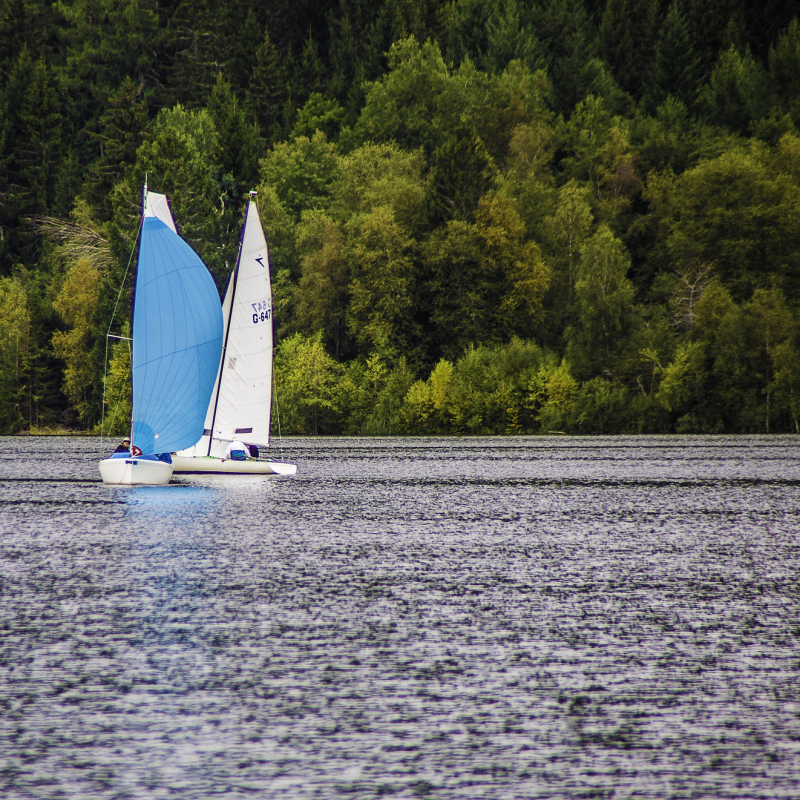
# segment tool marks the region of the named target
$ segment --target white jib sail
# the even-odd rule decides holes
[[[177,233],[170,207],[166,195],[150,192],[145,185],[144,200],[144,206],[143,213],[145,217],[156,217],[169,227],[173,232]]]
[[[238,264],[229,281],[223,305],[223,321],[225,337],[220,368],[206,419],[204,435],[195,447],[182,452],[183,455],[224,457],[229,441],[236,440],[264,447],[268,446],[271,410],[273,333],[272,322],[272,303],[268,249],[255,200],[251,198],[246,215]]]

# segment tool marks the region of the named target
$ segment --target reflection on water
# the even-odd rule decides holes
[[[195,487],[184,483],[161,486],[139,486],[116,489],[120,497],[129,508],[129,514],[166,515],[173,519],[177,517],[181,525],[192,521],[198,516],[212,512],[214,503],[224,501],[224,489],[218,490],[208,487]]]
[[[0,440],[0,786],[4,798],[268,797],[542,797],[797,797],[800,730],[800,543],[800,443],[789,437],[706,437],[573,439],[565,438],[294,440],[282,456],[298,463],[298,476],[183,476],[167,487],[108,488],[100,483],[96,464],[105,451],[98,439]]]

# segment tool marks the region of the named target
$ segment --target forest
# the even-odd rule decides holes
[[[125,431],[130,413],[129,353],[126,341],[107,337],[128,334],[143,183],[169,196],[179,230],[208,266],[222,292],[235,260],[248,191],[255,188],[270,250],[276,344],[273,432],[284,434],[800,433],[800,4],[797,0],[304,0],[0,0],[0,433]]]

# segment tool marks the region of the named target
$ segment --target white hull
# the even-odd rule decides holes
[[[207,473],[230,474],[263,474],[294,475],[296,471],[296,465],[287,463],[255,460],[237,461],[212,457],[190,457],[178,455],[173,455],[173,472],[178,473]]]
[[[111,485],[164,485],[168,483],[173,473],[173,465],[160,461],[148,460],[133,457],[127,458],[106,459],[100,462],[99,467],[103,483]]]

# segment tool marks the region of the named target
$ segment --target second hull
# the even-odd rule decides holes
[[[177,455],[173,455],[173,472],[178,473],[205,473],[228,474],[265,474],[292,475],[296,473],[296,465],[287,463],[252,460],[243,461],[225,460],[213,457],[189,457]]]

